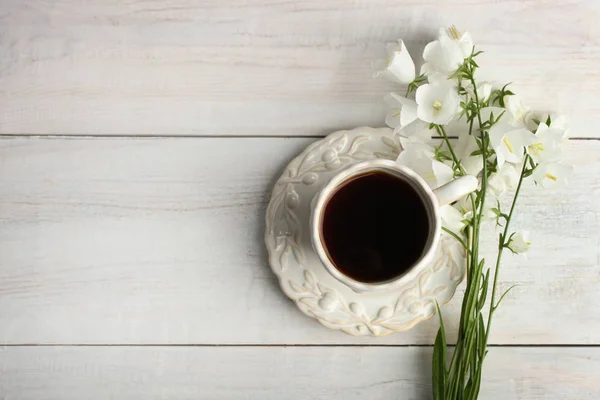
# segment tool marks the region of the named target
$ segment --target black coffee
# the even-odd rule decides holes
[[[345,182],[332,194],[325,206],[321,235],[329,258],[340,272],[360,282],[373,283],[386,281],[404,274],[421,258],[428,240],[430,227],[426,206],[415,188],[403,180],[384,172],[370,172],[355,177]]]

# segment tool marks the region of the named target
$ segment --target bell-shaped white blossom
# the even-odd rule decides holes
[[[531,127],[530,125],[532,118],[532,114],[530,108],[524,105],[522,101],[519,96],[515,95],[504,96],[504,101],[506,109],[510,117],[510,123],[515,126],[522,127]]]
[[[482,222],[491,222],[496,220],[497,216],[493,209],[497,207],[498,202],[498,198],[492,191],[488,190],[486,193],[486,198],[482,214]],[[464,219],[469,219],[473,218],[473,204],[469,196],[465,196],[458,201],[454,206],[462,213],[464,214]]]
[[[386,124],[392,128],[402,128],[408,125],[417,119],[417,104],[414,100],[408,99],[393,92],[388,94],[384,98],[385,102],[390,106],[386,116]]]
[[[417,119],[406,126],[396,129],[394,132],[398,137],[403,149],[406,149],[412,146],[420,144],[426,144],[430,150],[433,157],[434,152],[432,145],[432,130],[429,129],[429,124]]]
[[[457,234],[465,227],[465,218],[464,214],[454,207],[450,205],[440,206],[439,211],[440,217],[442,224],[442,226],[453,232]]]
[[[525,148],[534,142],[535,138],[533,133],[526,129],[521,128],[517,128],[503,121],[503,119],[491,127],[489,131],[490,142],[496,154],[499,169],[503,166],[504,162],[517,163],[521,162],[525,153]]]
[[[451,181],[454,174],[452,168],[442,162],[435,160],[425,147],[419,146],[410,146],[410,147],[401,152],[397,159],[397,163],[405,166],[411,169],[426,181],[426,183],[432,188],[437,188]]]
[[[440,83],[426,84],[419,87],[416,92],[417,114],[418,118],[426,122],[442,125],[447,124],[458,116],[460,111],[460,99],[457,93],[453,87]]]
[[[565,136],[564,130],[554,127],[549,127],[544,123],[540,123],[535,134],[533,143],[528,146],[528,152],[536,163],[541,163],[559,161],[561,154],[561,148],[560,146]]]
[[[446,30],[441,28],[438,39],[427,44],[424,49],[423,56],[425,63],[422,67],[421,72],[435,80],[441,75],[447,78],[455,72],[463,63],[465,58],[469,56],[472,52],[473,44],[469,33],[460,34],[454,26]]]
[[[387,59],[377,61],[374,66],[375,71],[373,76],[376,78],[381,76],[394,82],[405,84],[411,83],[415,78],[415,65],[404,43],[400,38],[394,43],[389,43],[386,48],[387,54]]]
[[[545,188],[560,187],[565,185],[568,181],[568,179],[572,173],[572,168],[571,166],[553,162],[538,164],[533,173],[533,178],[535,182]]]
[[[514,254],[524,254],[528,251],[531,244],[528,240],[528,231],[524,231],[521,233],[516,233],[511,236],[507,246]]]
[[[464,59],[470,56],[473,50],[473,42],[471,36],[469,32],[465,32],[463,33],[459,32],[455,26],[451,26],[449,29],[440,28],[439,33],[440,39],[442,36],[446,36],[454,41],[458,43],[459,48],[460,48]]]
[[[409,150],[413,153],[422,155],[428,158],[433,159],[435,158],[435,149],[433,145],[429,144],[420,137],[414,137],[406,138],[408,137],[399,136],[399,141],[402,147],[405,151]]]
[[[529,116],[530,116],[532,128],[529,130],[535,131],[539,128],[539,124],[542,123],[549,128],[554,128],[563,131],[563,139],[568,139],[570,135],[570,127],[569,122],[566,116],[562,115],[558,115],[554,114],[550,115],[542,113],[538,113],[530,112]],[[549,117],[551,121],[550,124],[546,123]],[[528,126],[529,129],[529,123]]]
[[[491,174],[488,179],[487,184],[490,191],[496,196],[500,196],[508,190],[512,190],[515,189],[518,183],[520,175],[520,165],[518,169],[511,164],[505,164],[496,172]]]
[[[421,72],[430,73],[438,73],[446,75],[450,75],[456,71],[463,63],[464,57],[460,48],[456,42],[446,36],[442,36],[437,40],[429,43],[424,47],[423,58],[426,61],[422,68]]]
[[[476,89],[477,87],[477,97],[480,102],[487,101],[492,93],[492,85],[485,81],[484,81],[477,84]],[[475,99],[475,92],[473,86],[470,82],[463,82],[463,86],[466,91],[472,99]]]

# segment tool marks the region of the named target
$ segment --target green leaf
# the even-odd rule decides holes
[[[516,236],[516,232],[512,232],[514,233],[511,233],[507,240],[505,240],[504,244],[503,242],[503,247],[505,247],[509,245],[512,240],[514,236],[515,234]]]
[[[490,127],[496,124],[502,117],[505,113],[506,112],[505,110],[503,111],[497,116],[499,117],[493,118],[493,113],[491,113],[490,120]]]
[[[484,308],[487,297],[488,289],[490,274],[490,269],[488,268],[486,272],[485,277],[482,284],[480,298],[478,302],[478,312],[480,312]]]
[[[442,231],[443,230],[452,236],[467,250],[468,250],[468,248],[466,244],[463,240],[463,239],[458,236],[458,235],[447,228],[446,227],[442,227]]]
[[[446,370],[447,356],[447,349],[446,336],[441,311],[436,301],[436,306],[438,311],[440,322],[440,327],[437,334],[434,345],[432,368],[433,394],[434,400],[446,400],[446,382],[447,374]]]
[[[474,385],[474,378],[469,378],[465,388],[465,392],[466,394],[465,399],[467,399],[471,400],[472,398],[472,393]],[[475,400],[477,399],[472,399]]]
[[[473,321],[478,302],[478,297],[476,291],[472,292],[470,291],[465,293],[465,297],[466,305],[465,310],[466,314],[465,319],[465,326],[468,326],[467,332],[467,336],[469,336],[468,330],[474,330],[474,326],[469,326]],[[476,268],[472,268],[470,272],[472,279],[479,279],[482,269],[484,265],[484,258],[478,264]],[[477,287],[477,283],[473,284]],[[468,289],[472,289],[469,286]]]
[[[476,328],[476,350],[473,354],[473,360],[470,366],[470,377],[465,389],[465,399],[472,400],[477,400],[480,387],[482,369],[484,359],[487,353],[485,339],[486,333],[483,315],[479,313],[476,321],[473,321],[474,325]]]
[[[528,161],[528,162],[532,169],[535,169],[537,166],[535,162],[533,160],[530,155],[527,155],[526,157]]]
[[[477,400],[480,388],[481,378],[481,373],[482,367],[480,363],[476,368],[473,379],[469,379],[469,381],[465,390],[465,395],[464,400]]]
[[[427,78],[425,74],[421,74],[414,80],[417,84],[418,83],[424,82]]]
[[[462,68],[463,68],[462,66],[458,68],[454,73],[449,76],[449,79],[455,78],[459,76],[462,72]]]
[[[515,284],[514,284],[505,291],[497,302],[496,305],[493,305],[493,310],[496,310],[502,301],[509,292],[510,291],[515,287],[519,285]]]
[[[483,315],[480,313],[478,318],[479,322],[479,332],[478,336],[481,338],[481,342],[479,344],[479,364],[483,363],[483,360],[485,356],[486,345],[485,340],[486,331],[483,318]]]

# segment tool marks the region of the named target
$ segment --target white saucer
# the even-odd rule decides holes
[[[406,331],[435,314],[435,300],[440,304],[448,303],[465,274],[465,251],[455,238],[443,233],[433,262],[412,281],[399,289],[374,293],[357,293],[335,279],[328,273],[316,255],[310,242],[309,227],[310,204],[313,197],[336,173],[348,166],[361,161],[378,158],[395,160],[401,150],[399,142],[393,138],[391,129],[362,127],[347,131],[336,132],[312,144],[290,163],[275,185],[267,211],[265,239],[271,268],[278,277],[283,292],[292,299],[303,313],[317,320],[327,328],[340,330],[351,335],[385,336],[395,331]]]

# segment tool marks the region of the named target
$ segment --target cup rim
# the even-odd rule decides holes
[[[356,292],[371,292],[391,290],[395,289],[414,279],[432,260],[439,242],[439,238],[441,231],[441,225],[438,201],[433,191],[423,179],[412,170],[391,160],[371,160],[355,164],[334,175],[331,179],[314,198],[310,219],[311,242],[318,257],[330,275]],[[430,220],[433,226],[429,236],[427,244],[422,256],[407,272],[387,281],[372,283],[367,283],[355,280],[340,272],[329,258],[321,237],[321,224],[326,203],[335,190],[343,183],[356,176],[372,171],[383,171],[389,171],[393,174],[400,175],[410,183],[419,186],[422,200],[429,203],[428,214],[431,210]]]

